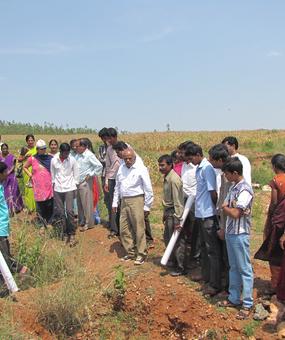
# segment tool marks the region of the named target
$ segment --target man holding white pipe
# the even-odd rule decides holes
[[[12,273],[18,272],[22,275],[26,273],[28,269],[24,266],[20,265],[17,261],[12,258],[10,251],[10,246],[8,238],[10,233],[9,212],[7,204],[5,199],[4,192],[3,183],[6,179],[8,175],[8,170],[7,166],[4,162],[0,162],[0,250],[6,262],[8,267]],[[3,277],[0,273],[0,298],[8,294],[8,289],[2,290]]]
[[[159,167],[159,171],[164,175],[163,192],[163,201],[162,201],[164,208],[163,216],[164,230],[164,240],[166,247],[169,242],[172,235],[175,229],[181,229],[181,220],[184,208],[184,202],[183,185],[181,179],[173,169],[172,159],[170,155],[163,155],[158,159]],[[185,228],[182,228],[178,239],[176,243],[169,261],[172,265],[173,269],[169,274],[173,276],[177,276],[185,274],[185,254],[187,239]]]

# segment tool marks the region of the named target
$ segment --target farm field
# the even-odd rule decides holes
[[[79,245],[72,249],[65,247],[55,236],[52,231],[48,231],[45,237],[40,237],[37,230],[31,222],[31,216],[22,213],[12,218],[12,251],[22,263],[27,264],[31,270],[31,275],[22,282],[17,281],[22,289],[13,299],[0,299],[0,339],[172,339],[276,339],[275,329],[265,321],[260,323],[252,320],[236,321],[234,311],[216,307],[216,299],[206,299],[202,296],[200,284],[192,282],[189,275],[177,278],[170,277],[159,264],[164,248],[162,237],[163,227],[162,223],[161,196],[162,178],[157,169],[157,158],[161,155],[173,151],[177,145],[186,140],[191,140],[202,145],[205,157],[210,146],[220,142],[225,136],[233,135],[238,138],[240,145],[239,151],[251,160],[253,182],[266,185],[273,175],[270,164],[270,159],[274,153],[285,153],[285,130],[259,130],[255,131],[209,132],[160,132],[119,135],[119,139],[129,143],[143,159],[150,172],[155,195],[155,199],[150,218],[155,238],[155,247],[150,249],[147,262],[138,268],[129,263],[124,263],[119,259],[123,254],[123,250],[118,240],[111,240],[107,238],[108,231],[101,225],[78,235]],[[270,193],[259,189],[255,193],[251,247],[253,255],[262,241],[262,234]],[[254,260],[255,282],[255,297],[258,298],[269,283],[269,270],[267,264]],[[60,143],[79,137],[88,137],[93,143],[96,151],[101,141],[94,135],[83,136],[69,135],[52,136],[48,135],[36,135],[36,139],[43,138],[46,142],[55,137]],[[24,144],[24,135],[2,135],[2,140],[8,144],[12,153],[16,153]],[[106,210],[100,201],[101,215],[106,218]]]

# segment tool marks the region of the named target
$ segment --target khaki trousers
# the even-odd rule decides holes
[[[124,248],[127,253],[132,256],[137,255],[146,256],[146,237],[145,232],[144,209],[144,195],[139,196],[122,198],[121,203],[120,228],[121,241]]]
[[[93,177],[91,177],[86,181],[78,185],[77,196],[78,212],[79,224],[83,226],[83,225],[87,225],[89,228],[93,226],[94,226],[94,218],[93,214],[94,210],[93,201]]]

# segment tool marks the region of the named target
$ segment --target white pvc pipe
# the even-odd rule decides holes
[[[161,264],[165,266],[167,263],[172,252],[176,242],[182,229],[187,217],[195,199],[195,196],[188,196],[184,209],[181,222],[181,228],[178,230],[174,230],[174,231],[168,244],[165,251],[163,256],[161,260]]]
[[[6,284],[9,290],[13,293],[18,291],[19,290],[16,283],[4,258],[1,251],[0,252],[0,270]]]

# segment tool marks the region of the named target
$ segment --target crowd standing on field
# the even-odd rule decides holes
[[[26,136],[26,145],[22,147],[18,155],[10,154],[8,144],[1,142],[0,167],[0,249],[11,271],[25,273],[27,268],[17,263],[11,255],[9,241],[9,218],[25,210],[30,214],[36,214],[40,227],[40,233],[44,234],[48,227],[60,224],[63,243],[72,247],[77,245],[76,231],[84,232],[101,222],[98,207],[100,187],[108,213],[108,239],[119,238],[125,251],[122,261],[134,261],[134,265],[142,265],[147,257],[148,249],[154,246],[154,242],[149,217],[154,198],[149,172],[142,159],[130,145],[118,139],[117,131],[113,128],[103,128],[98,132],[103,144],[99,146],[98,153],[94,151],[91,141],[87,138],[74,139],[67,143],[59,144],[54,138],[47,144],[43,139],[36,140],[32,134]],[[250,258],[250,236],[252,207],[254,195],[251,183],[251,166],[248,158],[238,152],[239,147],[238,140],[232,136],[227,136],[220,143],[211,147],[206,156],[201,146],[190,140],[181,143],[172,153],[160,156],[158,160],[158,168],[163,176],[163,195],[162,199],[164,231],[163,235],[165,246],[169,244],[174,232],[179,234],[167,264],[170,275],[175,276],[190,274],[192,280],[204,282],[203,293],[207,296],[214,296],[227,291],[227,298],[219,302],[220,307],[238,307],[237,319],[249,318],[253,305],[253,284],[254,276]],[[264,233],[264,242],[254,257],[269,262],[271,275],[271,288],[269,293],[276,294],[279,301],[285,301],[285,257],[284,253],[285,235],[285,155],[276,153],[271,161],[275,175],[270,184],[272,192]],[[193,202],[187,215],[183,218],[186,202]]]

